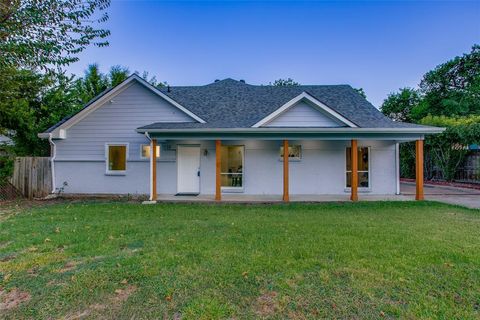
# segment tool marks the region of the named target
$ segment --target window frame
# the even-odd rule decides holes
[[[148,157],[143,157],[142,155],[143,147],[146,146],[152,146],[149,144],[144,144],[146,143],[140,145],[140,147],[139,152],[140,150],[140,156],[139,154],[140,159],[145,160],[150,160],[150,156]],[[158,143],[156,147],[158,148],[159,152],[158,151],[158,156],[156,157],[157,161],[159,161],[161,154],[161,145],[159,144]]]
[[[357,174],[363,172],[367,172],[368,174],[368,187],[362,187],[358,186],[358,190],[361,191],[371,191],[371,146],[358,146],[357,149],[363,148],[367,148],[368,150],[368,170],[358,170]],[[344,157],[345,161],[344,170],[344,181],[345,191],[351,191],[351,187],[347,187],[347,173],[352,171],[351,170],[347,170],[346,153],[349,147],[350,148],[352,147],[348,145],[345,149],[345,153]]]
[[[108,142],[110,143],[105,143],[105,175],[126,175],[126,173],[128,168],[129,152],[129,143],[123,142]],[[125,170],[109,170],[109,147],[112,146],[125,146],[126,148],[125,166]]]
[[[223,145],[220,147],[241,147],[243,148],[242,157],[242,173],[223,173],[220,169],[220,176],[227,175],[237,174],[237,175],[241,174],[242,180],[242,185],[241,187],[221,186],[221,192],[229,193],[236,193],[234,192],[240,193],[244,192],[245,184],[245,157],[246,159],[245,152],[246,150],[245,145],[238,145],[234,144],[236,145]],[[223,163],[223,158],[222,161]]]
[[[289,161],[298,162],[302,160],[303,154],[303,148],[301,144],[293,144],[288,146],[290,147],[288,148],[296,146],[300,147],[300,156],[298,157],[289,157]],[[280,146],[279,151],[279,161],[281,162],[285,161],[283,159],[283,154],[282,150],[283,146]]]

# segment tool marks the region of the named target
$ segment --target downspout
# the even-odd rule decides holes
[[[51,165],[52,187],[52,189],[51,193],[54,194],[55,194],[56,190],[55,179],[55,168],[54,163],[56,156],[56,146],[52,138],[52,133],[49,133],[49,137],[48,140],[51,146],[51,155],[50,159]]]
[[[149,197],[150,202],[152,199],[153,190],[152,179],[153,181],[152,168],[153,164],[152,163],[152,150],[150,150],[149,165],[149,170],[150,174],[149,175],[150,179],[149,183],[150,185],[149,190],[150,188]],[[150,149],[152,144],[151,142],[152,140],[148,132],[146,132],[144,133],[146,137],[150,142]],[[153,152],[155,152],[154,150]]]
[[[400,193],[400,159],[399,148],[399,144],[397,141],[395,144],[395,174],[396,180],[396,194],[399,195]]]

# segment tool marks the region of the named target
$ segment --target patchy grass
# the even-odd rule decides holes
[[[142,318],[197,319],[232,318],[239,319],[262,318],[480,318],[480,212],[431,202],[400,202],[269,205],[203,205],[165,204],[149,206],[127,203],[102,203],[82,202],[27,209],[20,213],[9,215],[0,221],[0,317],[13,319],[30,318]]]

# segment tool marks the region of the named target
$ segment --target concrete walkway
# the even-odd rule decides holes
[[[460,205],[471,208],[480,208],[480,190],[462,188],[438,186],[425,185],[424,190],[426,200],[432,200],[456,205]],[[359,192],[359,201],[414,201],[415,197],[415,183],[401,183],[401,195],[371,195]],[[282,203],[282,195],[247,195],[239,193],[222,194],[222,203]],[[290,195],[290,202],[339,202],[350,201],[348,193],[344,195]],[[207,202],[215,203],[214,195],[200,195],[196,196],[188,195],[184,195],[178,196],[172,195],[158,194],[158,201],[163,202]]]
[[[442,202],[450,204],[459,205],[464,206],[469,208],[480,209],[480,190],[446,186],[436,186],[424,184],[424,189],[425,199],[430,200]],[[415,194],[415,183],[401,182],[401,193],[405,196],[414,198]]]

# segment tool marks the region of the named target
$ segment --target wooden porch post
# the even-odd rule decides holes
[[[351,201],[358,201],[358,153],[357,140],[351,140],[351,198],[350,196]]]
[[[416,143],[416,196],[415,200],[424,200],[424,191],[423,187],[424,181],[424,156],[423,152],[424,144],[423,140],[417,140]]]
[[[216,156],[216,169],[215,178],[216,182],[215,191],[215,200],[220,202],[221,198],[221,140],[216,140],[215,144],[216,146],[215,154]]]
[[[157,159],[156,154],[157,144],[157,140],[155,139],[151,139],[150,148],[150,163],[151,169],[150,167],[151,173],[151,189],[150,200],[152,201],[156,201],[157,199]]]
[[[289,202],[289,149],[289,145],[288,140],[283,140],[283,201],[288,202]]]

